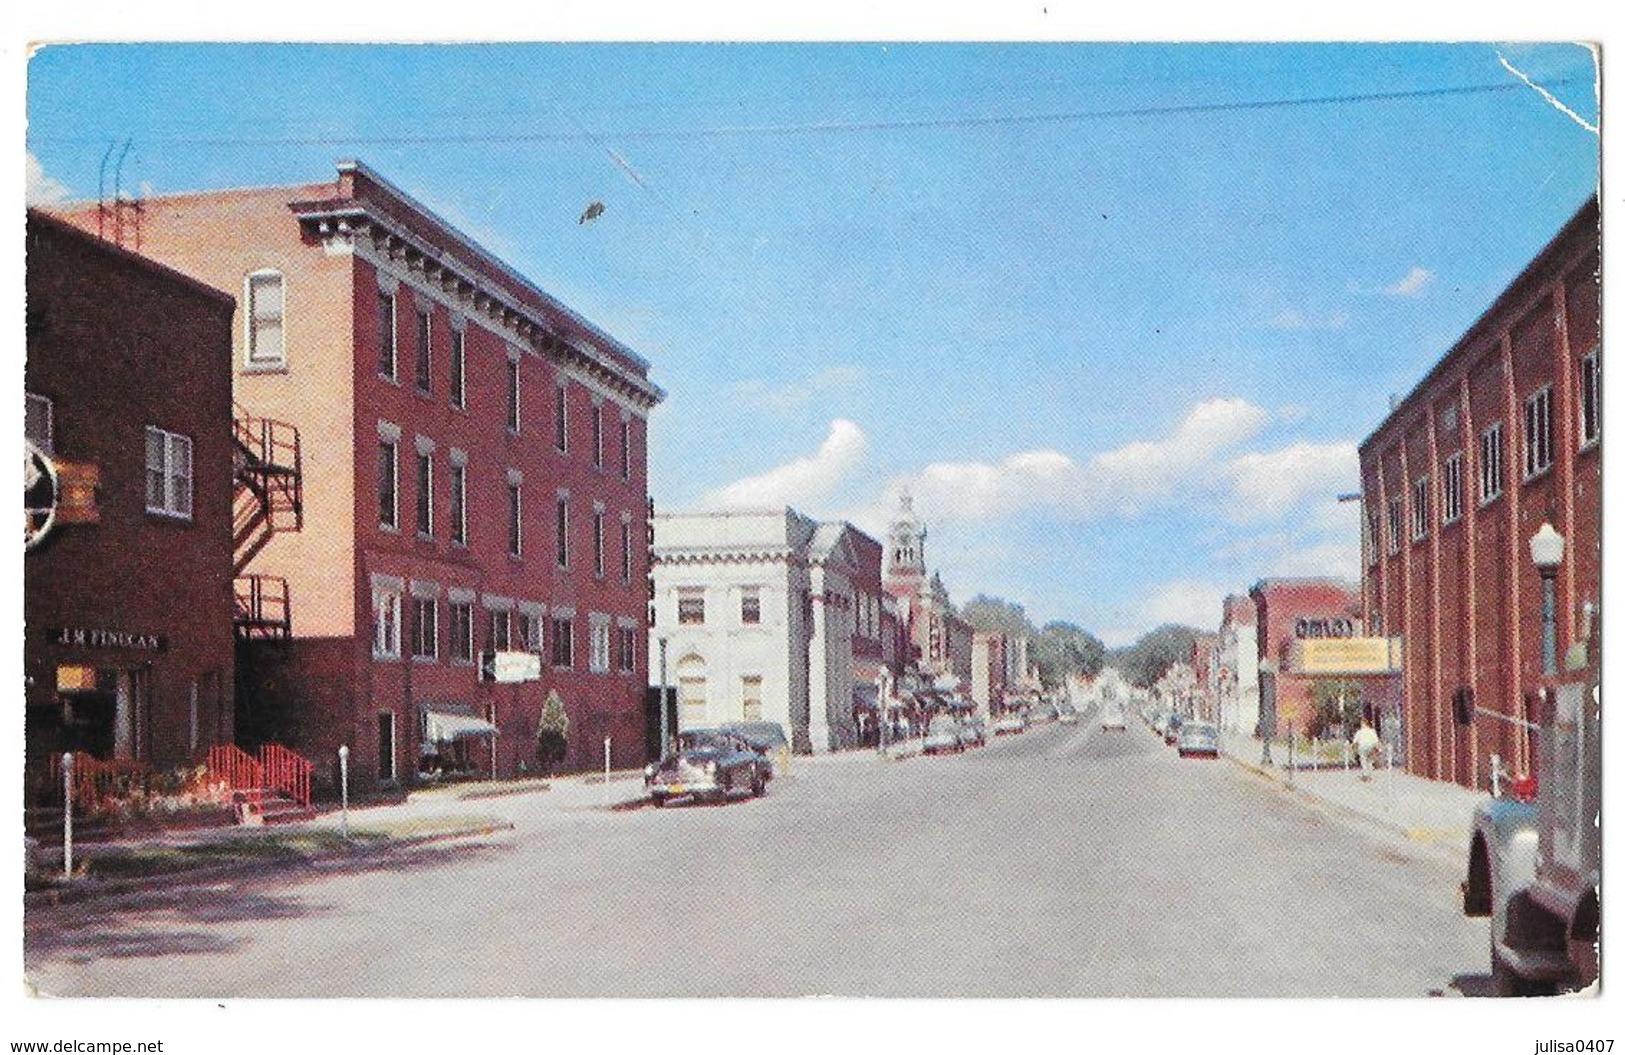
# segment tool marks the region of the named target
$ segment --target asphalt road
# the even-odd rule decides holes
[[[765,798],[717,806],[562,810],[540,794],[481,803],[513,819],[515,830],[478,845],[425,848],[352,873],[327,869],[32,911],[25,921],[25,969],[39,993],[69,996],[1067,996],[1427,996],[1482,992],[1488,924],[1460,916],[1456,869],[1397,837],[1363,829],[1289,799],[1226,761],[1181,760],[1135,721],[1124,734],[1085,724],[1038,728],[962,755],[885,763],[866,753],[796,762]]]

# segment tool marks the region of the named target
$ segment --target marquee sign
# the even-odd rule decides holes
[[[1403,651],[1401,638],[1374,637],[1304,639],[1292,642],[1289,653],[1289,666],[1292,673],[1303,675],[1382,675],[1400,673]]]
[[[1296,620],[1294,627],[1294,636],[1299,639],[1346,639],[1356,637],[1358,632],[1357,621],[1344,617],[1307,617]]]

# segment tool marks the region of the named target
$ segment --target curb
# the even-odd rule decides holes
[[[75,880],[70,885],[24,892],[24,909],[54,907],[102,898],[117,898],[131,893],[148,891],[161,883],[166,890],[200,885],[239,874],[270,873],[345,858],[365,861],[386,856],[394,852],[436,842],[483,837],[515,828],[511,821],[459,831],[443,832],[385,840],[376,844],[324,851],[276,861],[250,860],[183,870],[159,875],[110,880]]]
[[[1288,784],[1279,773],[1260,764],[1249,762],[1233,754],[1226,753],[1222,756],[1241,768],[1273,783],[1282,790],[1293,793],[1296,797],[1336,813],[1379,827],[1390,833],[1398,835],[1421,848],[1426,848],[1440,854],[1450,853],[1452,863],[1458,864],[1454,848],[1455,842],[1466,840],[1468,828],[1454,829],[1420,828],[1384,819],[1305,790],[1300,784]]]

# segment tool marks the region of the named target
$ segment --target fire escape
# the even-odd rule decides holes
[[[233,515],[235,628],[239,641],[287,641],[292,634],[288,584],[285,577],[244,573],[253,559],[277,533],[301,531],[303,520],[302,468],[298,428],[285,422],[251,417],[239,405],[234,413],[234,466],[235,486]]]

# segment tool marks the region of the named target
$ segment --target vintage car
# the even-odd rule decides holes
[[[726,723],[720,727],[723,731],[735,734],[768,759],[771,765],[769,776],[787,772],[791,746],[783,728],[779,723],[771,721],[741,721]]]
[[[763,795],[773,772],[771,762],[746,740],[733,733],[718,729],[696,729],[679,733],[676,751],[645,769],[645,783],[651,802],[658,807],[678,798],[724,801],[730,797]]]
[[[992,729],[994,736],[1021,733],[1026,730],[1028,723],[1024,713],[1016,710],[1006,712],[995,719]]]
[[[958,719],[950,715],[938,715],[931,719],[927,728],[923,742],[922,749],[925,754],[935,754],[947,752],[962,752],[966,746],[965,735]]]
[[[1217,728],[1214,724],[1205,722],[1189,722],[1181,725],[1179,729],[1177,748],[1180,757],[1201,756],[1216,758],[1219,756],[1219,737]]]

